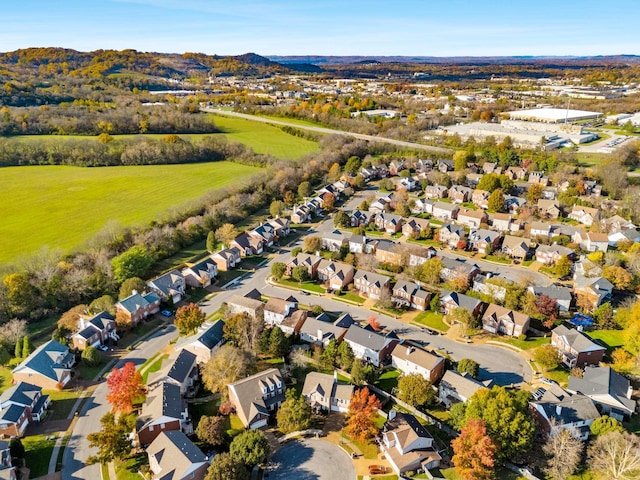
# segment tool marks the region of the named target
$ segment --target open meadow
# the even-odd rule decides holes
[[[87,168],[63,166],[0,167],[0,203],[3,207],[3,218],[0,224],[0,263],[7,263],[36,252],[43,246],[69,251],[96,235],[107,222],[115,220],[124,225],[150,222],[174,206],[178,206],[200,197],[209,191],[231,185],[236,186],[254,174],[261,172],[261,168],[223,161],[219,162],[191,164]]]

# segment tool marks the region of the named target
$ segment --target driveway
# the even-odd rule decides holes
[[[278,467],[263,477],[272,480],[287,480],[291,479],[302,480],[329,480],[356,479],[356,472],[352,460],[345,451],[338,446],[322,440],[310,439],[290,442],[284,446],[273,456],[272,461]]]

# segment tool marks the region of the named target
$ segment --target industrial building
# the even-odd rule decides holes
[[[533,122],[554,123],[571,123],[585,120],[589,120],[601,118],[603,114],[599,112],[593,112],[589,111],[547,107],[545,108],[539,108],[519,110],[504,113],[512,120],[520,120]]]

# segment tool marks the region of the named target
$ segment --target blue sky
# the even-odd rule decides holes
[[[409,55],[440,56],[640,54],[640,34],[638,30],[640,0],[619,0],[612,2],[585,0],[439,0],[259,0],[234,2],[215,0],[24,0],[4,2],[0,16],[0,52],[35,46],[55,46],[83,50],[132,48],[143,51],[176,52],[202,52],[212,54],[231,55],[253,52],[263,55]]]

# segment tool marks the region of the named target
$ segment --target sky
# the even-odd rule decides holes
[[[363,55],[445,56],[580,55],[640,54],[640,34],[638,30],[640,0],[618,0],[611,2],[588,0],[370,0],[238,0],[234,1],[208,0],[23,0],[3,2],[0,18],[0,51],[4,52],[27,47],[62,47],[85,51],[100,49],[127,49],[172,53],[199,52],[210,54],[231,55],[253,52],[263,55]]]

